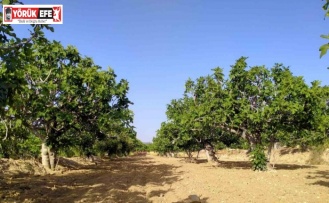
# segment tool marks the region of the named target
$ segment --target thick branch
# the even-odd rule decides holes
[[[8,128],[4,120],[1,120],[1,121],[5,126],[6,131],[5,136],[3,139],[3,141],[7,139],[8,133]]]
[[[31,40],[37,36],[37,32],[36,32],[32,34],[31,37],[26,40],[16,44],[9,46],[1,46],[0,49],[2,51],[6,51],[11,49],[20,48],[31,41]]]
[[[43,81],[40,76],[40,79],[41,83],[42,83],[46,82],[51,74],[52,70],[50,70],[48,75]]]

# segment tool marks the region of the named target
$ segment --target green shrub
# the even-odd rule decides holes
[[[79,152],[79,150],[75,147],[65,147],[67,148],[60,149],[58,153],[59,156],[67,157],[69,158],[79,156],[81,156],[81,152]]]
[[[30,135],[30,134],[25,137],[19,138],[21,137],[8,137],[8,138],[4,140],[0,140],[0,158],[11,158],[15,159],[26,158],[36,158],[39,156],[41,143],[40,139],[33,135]]]
[[[259,146],[255,146],[257,147],[251,152],[251,156],[252,168],[254,170],[263,171],[267,170],[267,159],[265,154],[264,151],[263,147]]]
[[[227,148],[227,146],[222,142],[217,142],[219,143],[215,144],[215,150],[221,150]]]

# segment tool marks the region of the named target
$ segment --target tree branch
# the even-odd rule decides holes
[[[44,79],[46,80],[42,80],[40,76],[40,79],[41,83],[43,83],[47,81],[52,71],[52,68],[49,72],[48,76]]]
[[[5,126],[6,130],[5,137],[2,139],[3,141],[7,139],[8,135],[8,128],[4,120],[2,118],[1,121]]]
[[[37,37],[37,32],[34,32],[31,36],[31,37],[26,40],[16,44],[9,46],[9,44],[6,48],[6,46],[1,46],[0,49],[2,51],[6,51],[11,49],[20,48],[24,45],[30,42],[33,38]]]

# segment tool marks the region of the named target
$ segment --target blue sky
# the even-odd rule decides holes
[[[251,1],[239,0],[232,1],[228,0],[117,0],[103,1],[99,0],[85,1],[50,0],[24,0],[24,4],[63,4],[64,16],[64,25],[54,25],[55,33],[47,33],[48,38],[60,41],[65,45],[75,45],[82,54],[92,57],[96,64],[100,65],[105,69],[109,66],[114,69],[119,79],[124,78],[128,80],[130,85],[129,99],[135,103],[131,108],[135,114],[134,122],[139,138],[143,141],[151,141],[161,123],[166,120],[165,112],[166,106],[172,99],[181,97],[184,90],[184,83],[189,77],[193,79],[211,73],[211,69],[220,66],[227,75],[231,65],[241,56],[247,56],[249,65],[265,65],[270,68],[276,63],[282,63],[290,68],[295,75],[304,76],[306,81],[321,80],[323,85],[329,85],[329,70],[325,69],[329,66],[329,55],[319,58],[319,47],[326,42],[320,35],[329,33],[329,18],[325,21],[322,7],[323,1],[319,0],[306,1],[296,0],[281,0],[273,1],[255,0]],[[16,31],[22,35],[27,34],[28,25],[16,25]]]

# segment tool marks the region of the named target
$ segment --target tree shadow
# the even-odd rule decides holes
[[[219,163],[221,163],[217,166],[220,168],[233,169],[241,169],[248,170],[252,169],[252,163],[249,161],[224,161],[220,160]],[[294,170],[310,168],[316,168],[316,167],[308,165],[289,164],[275,164],[273,169],[276,170]]]
[[[7,165],[8,161],[7,159],[0,159],[0,173],[4,173],[2,172],[6,170],[9,168],[9,164],[8,163]]]
[[[280,150],[279,153],[281,156],[284,155],[288,154],[301,153],[306,152],[309,150],[305,149],[291,148],[284,148]]]
[[[207,163],[209,161],[206,159],[204,159],[198,158],[199,159],[195,158],[181,158],[180,161],[187,163],[199,164],[203,163]]]
[[[312,185],[318,185],[322,186],[329,187],[329,171],[319,171],[319,170],[315,172],[309,172],[310,176],[309,174],[306,178],[308,179],[312,179],[317,180],[313,183],[310,184]]]
[[[190,199],[191,194],[190,196],[182,200],[176,201],[178,202],[172,202],[175,203],[190,203],[191,201],[191,197]],[[208,203],[208,199],[210,198],[204,197],[202,198],[200,198],[200,203]]]
[[[250,170],[252,166],[252,164],[248,161],[223,161],[219,160],[220,164],[218,167],[229,169],[235,168],[236,169],[246,169]]]
[[[206,163],[209,161],[206,159],[197,159],[196,162],[197,164]]]
[[[65,167],[69,169],[78,169],[83,167],[84,165],[81,164],[77,162],[63,157],[59,157],[58,159],[58,163],[56,163],[60,166]]]
[[[279,170],[291,170],[306,169],[317,168],[314,166],[310,165],[306,165],[290,164],[275,164],[274,167],[274,169]]]
[[[0,202],[4,201],[6,202],[15,201],[22,202],[26,199],[35,202],[116,202],[120,203],[139,202],[148,203],[150,197],[164,194],[170,190],[153,190],[146,192],[144,188],[150,184],[161,187],[164,185],[169,185],[179,180],[179,173],[174,171],[178,167],[167,164],[156,164],[147,157],[129,157],[127,158],[117,158],[113,160],[106,160],[97,165],[84,165],[79,167],[73,163],[69,163],[74,165],[71,170],[63,174],[40,176],[24,175],[26,176],[0,182]]]

